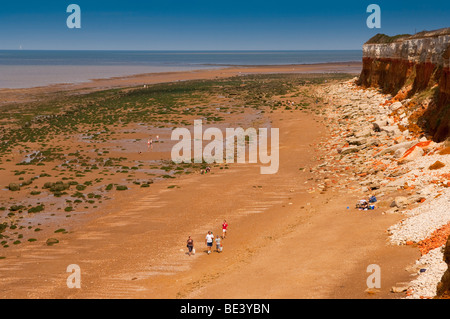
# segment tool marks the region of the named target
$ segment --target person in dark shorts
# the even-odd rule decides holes
[[[208,254],[212,253],[211,252],[211,251],[213,244],[214,240],[214,236],[211,231],[208,231],[208,234],[206,235],[205,242],[207,246],[208,250]]]
[[[190,256],[193,252],[194,246],[194,242],[190,235],[187,241],[188,255]]]

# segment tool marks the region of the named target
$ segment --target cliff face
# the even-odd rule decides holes
[[[377,35],[366,43],[363,47],[363,67],[358,84],[365,87],[378,87],[385,93],[389,93],[394,96],[392,102],[408,99],[406,107],[410,109],[409,121],[419,127],[426,133],[431,135],[435,141],[441,141],[450,135],[450,28],[427,32],[422,32],[412,36],[405,35],[392,38],[384,35]]]
[[[441,281],[438,285],[437,290],[437,298],[446,299],[450,299],[450,237],[449,237],[446,244],[444,252],[444,261],[448,264],[449,268],[447,270],[444,274]]]

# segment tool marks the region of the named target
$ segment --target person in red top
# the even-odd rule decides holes
[[[222,227],[223,233],[222,238],[225,238],[226,236],[227,229],[228,227],[228,223],[226,221],[225,219],[222,225]]]

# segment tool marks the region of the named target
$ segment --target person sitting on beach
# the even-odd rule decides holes
[[[190,237],[192,236],[189,236],[187,242],[188,254],[190,257],[192,252],[193,253],[194,246],[194,242],[192,238]]]
[[[368,210],[369,207],[367,201],[364,201],[361,205],[361,209],[366,210]]]
[[[361,210],[363,209],[366,204],[367,206],[367,201],[365,200],[358,200],[360,201],[356,204],[356,208]]]

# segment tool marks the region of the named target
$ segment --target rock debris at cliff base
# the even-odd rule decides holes
[[[326,110],[324,114],[328,128],[331,132],[331,139],[320,145],[327,155],[322,158],[322,164],[310,169],[324,180],[323,187],[335,187],[341,191],[359,194],[363,199],[373,195],[377,198],[376,208],[386,214],[401,214],[405,217],[397,224],[386,230],[389,235],[388,244],[397,245],[421,245],[422,258],[415,266],[420,268],[414,272],[415,279],[409,284],[404,298],[433,298],[436,294],[436,287],[447,267],[442,258],[442,248],[450,226],[450,142],[435,143],[419,132],[410,132],[401,125],[397,117],[392,116],[393,110],[402,111],[409,100],[393,101],[391,95],[381,93],[375,89],[364,89],[356,84],[357,78],[347,82],[319,87],[317,93],[326,98]],[[355,212],[360,213],[351,202],[348,206]],[[404,116],[401,123],[407,124],[408,118]],[[447,231],[436,232],[439,228]],[[370,213],[370,209],[361,213]]]

